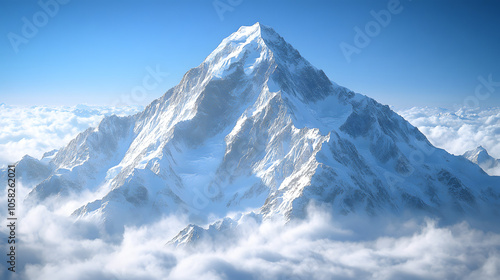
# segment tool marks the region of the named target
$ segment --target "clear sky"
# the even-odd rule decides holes
[[[58,0],[67,4],[54,4],[56,0],[27,1],[15,0],[1,0],[0,5],[0,103],[16,105],[74,105],[80,103],[95,105],[107,105],[124,103],[139,103],[145,105],[179,82],[186,70],[199,65],[203,60],[222,40],[243,25],[251,25],[258,22],[272,27],[314,65],[324,70],[331,80],[397,108],[416,106],[437,106],[451,108],[464,103],[485,107],[500,106],[500,84],[480,88],[478,96],[474,96],[479,76],[500,83],[500,2],[475,0],[423,1],[398,0],[334,1],[210,0],[204,1]],[[357,26],[369,38],[369,42],[356,40]],[[341,46],[356,48],[347,58]],[[381,23],[377,23],[372,11],[381,15]],[[160,72],[154,78],[149,72]],[[382,15],[391,14],[390,20]]]

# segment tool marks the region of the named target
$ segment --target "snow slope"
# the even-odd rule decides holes
[[[480,146],[473,150],[470,150],[464,153],[463,156],[474,163],[478,164],[485,172],[493,176],[500,176],[500,160],[494,158],[490,156],[486,150],[481,146]]]
[[[252,26],[243,27],[225,39],[199,66],[188,71],[179,83],[136,115],[125,117],[106,117],[97,127],[84,131],[57,153],[50,162],[50,174],[34,187],[28,199],[34,201],[88,190],[104,194],[75,210],[75,218],[100,221],[104,233],[120,233],[125,225],[142,225],[153,221],[166,214],[188,214],[192,223],[205,224],[225,217],[229,214],[253,211],[265,218],[282,217],[286,220],[303,217],[310,201],[328,205],[336,215],[347,215],[355,213],[360,215],[401,214],[408,211],[416,211],[433,215],[498,213],[500,178],[487,176],[477,165],[432,146],[423,134],[389,108],[363,95],[355,93],[330,81],[323,71],[317,69],[271,28],[257,23]],[[189,240],[201,230],[198,226],[191,226],[176,240]]]

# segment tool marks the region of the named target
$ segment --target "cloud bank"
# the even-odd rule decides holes
[[[17,253],[18,261],[16,274],[7,271],[6,261],[0,262],[0,279],[234,279],[498,279],[500,275],[500,234],[471,226],[465,222],[444,226],[433,220],[413,220],[386,225],[373,221],[359,221],[354,229],[338,222],[340,217],[333,217],[321,208],[311,208],[307,220],[286,225],[270,222],[245,224],[235,240],[217,240],[196,247],[178,248],[164,245],[188,223],[183,217],[164,217],[155,223],[147,226],[126,228],[121,240],[110,240],[99,233],[99,221],[85,220],[75,221],[69,214],[87,200],[91,192],[79,196],[29,208],[21,202],[18,216],[19,220]],[[43,152],[62,146],[82,130],[96,125],[105,114],[130,114],[136,110],[100,108],[50,108],[44,107],[16,108],[3,105],[0,111],[6,125],[0,128],[0,159],[7,160],[27,154],[39,157]],[[499,136],[500,109],[449,112],[441,109],[415,108],[400,113],[423,132],[436,145],[457,154],[482,144],[493,156],[500,157]],[[18,198],[25,197],[30,189],[18,185]],[[7,227],[0,227],[0,238],[6,241]],[[0,209],[7,209],[6,200],[0,199]],[[0,219],[6,221],[6,211],[0,211]],[[5,189],[1,189],[0,196],[6,198]],[[18,152],[7,150],[14,147]]]
[[[115,114],[120,116],[133,114],[139,111],[141,107],[105,107],[80,105],[71,107],[49,107],[41,106],[25,107],[9,106],[1,103],[0,108],[0,117],[2,121],[0,128],[0,167],[5,165],[14,163],[21,159],[24,155],[28,154],[33,157],[39,158],[46,152],[62,147],[75,137],[79,133],[90,127],[97,126],[104,116]]]
[[[433,219],[424,222],[410,221],[399,224],[385,225],[384,234],[372,234],[380,231],[378,222],[364,222],[360,238],[351,230],[340,226],[332,216],[318,208],[311,208],[307,220],[286,225],[270,222],[245,224],[238,238],[229,242],[218,241],[193,247],[177,248],[164,244],[185,226],[186,222],[183,218],[169,216],[149,226],[126,228],[122,241],[114,242],[100,238],[95,232],[98,225],[90,221],[75,222],[67,216],[59,214],[45,206],[39,205],[24,212],[20,220],[18,259],[21,265],[16,273],[17,278],[12,278],[12,273],[7,271],[4,262],[0,263],[1,279],[194,279],[408,279],[497,279],[500,274],[500,234],[473,228],[464,222],[450,226],[441,227]],[[7,234],[2,227],[1,234]]]
[[[0,128],[0,166],[17,161],[27,154],[39,159],[44,153],[54,149],[58,149],[66,144],[79,133],[90,127],[97,126],[104,116],[115,114],[120,116],[129,115],[139,112],[143,107],[121,107],[89,106],[81,105],[70,107],[47,107],[43,106],[23,107],[16,107],[0,104],[0,115],[3,124]],[[492,108],[484,110],[474,109],[460,109],[455,111],[439,108],[415,107],[410,109],[397,112],[413,125],[419,128],[435,146],[442,148],[453,154],[460,155],[481,145],[486,148],[493,157],[500,159],[500,108]]]
[[[461,155],[467,151],[474,149],[481,145],[486,149],[491,156],[500,159],[500,108],[491,108],[483,110],[477,109],[460,109],[456,111],[452,111],[440,108],[417,107],[397,112],[421,131],[429,140],[434,145],[456,155]]]

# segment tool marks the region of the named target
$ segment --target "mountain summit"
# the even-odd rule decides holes
[[[136,115],[127,117],[107,117],[96,127],[83,132],[53,156],[49,164],[49,175],[44,178],[33,176],[35,186],[29,196],[30,200],[45,199],[52,196],[63,196],[88,190],[96,194],[96,198],[75,210],[74,215],[80,219],[98,219],[107,233],[120,232],[124,225],[138,225],[150,222],[166,214],[187,213],[193,222],[207,222],[209,217],[223,218],[230,213],[253,211],[266,219],[278,216],[290,219],[303,217],[309,203],[314,202],[326,205],[336,214],[346,215],[354,213],[373,215],[417,211],[439,215],[448,211],[470,213],[498,208],[500,179],[486,175],[479,167],[461,157],[456,157],[432,146],[418,130],[390,109],[363,95],[355,93],[330,81],[323,71],[317,69],[271,28],[258,24],[242,28],[225,39],[199,66],[188,71],[179,83]]]
[[[462,156],[477,164],[486,172],[491,175],[500,176],[500,160],[496,159],[489,155],[486,149],[480,146],[473,150],[470,150],[464,153]]]

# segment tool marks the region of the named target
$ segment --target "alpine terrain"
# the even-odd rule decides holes
[[[488,153],[486,149],[480,146],[473,150],[470,150],[464,153],[463,156],[464,157],[477,164],[486,172],[491,175],[500,176],[500,160],[494,158]]]
[[[169,214],[187,214],[192,223],[171,242],[182,243],[210,232],[218,232],[234,226],[249,217],[259,220],[278,218],[288,221],[305,217],[308,204],[312,202],[330,208],[333,215],[400,215],[408,212],[443,217],[451,213],[460,215],[497,214],[500,203],[500,177],[489,176],[469,160],[434,147],[419,130],[389,108],[368,97],[336,84],[306,60],[272,28],[257,23],[252,26],[244,26],[224,40],[199,66],[188,71],[177,86],[173,87],[139,113],[128,117],[106,116],[98,126],[82,132],[66,146],[40,160],[26,156],[18,164],[18,169],[27,166],[20,175],[22,183],[34,185],[26,202],[59,199],[86,191],[95,194],[93,198],[73,211],[74,219],[90,219],[100,223],[102,233],[111,234],[122,232],[125,225],[144,225]],[[218,219],[207,229],[199,227]],[[237,212],[236,218],[227,217]]]

